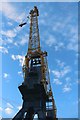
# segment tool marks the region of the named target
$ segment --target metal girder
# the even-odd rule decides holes
[[[39,32],[38,25],[38,20],[39,12],[36,6],[33,7],[35,8],[30,11],[30,33],[29,38],[28,51],[25,57],[23,68],[23,72],[24,80],[22,84],[18,87],[22,95],[23,103],[22,108],[16,115],[12,120],[17,120],[19,118],[21,120],[33,120],[35,114],[37,113],[38,115],[38,119],[41,120],[57,120],[56,115],[56,108],[54,98],[52,92],[50,81],[48,66],[47,59],[47,52],[45,51],[46,52],[41,51],[40,44]],[[22,26],[27,23],[24,23],[19,26],[23,27]]]

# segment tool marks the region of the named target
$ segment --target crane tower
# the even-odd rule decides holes
[[[39,34],[38,21],[39,12],[36,6],[33,7],[35,8],[31,10],[29,14],[30,14],[30,32],[29,36],[28,51],[25,57],[25,59],[24,64],[22,70],[23,68],[23,73],[24,79],[23,84],[18,87],[20,92],[21,92],[23,101],[22,107],[21,109],[15,116],[12,120],[19,120],[17,119],[24,120],[34,120],[34,115],[37,114],[38,118],[36,119],[43,120],[57,120],[56,115],[56,108],[54,98],[53,96],[51,87],[50,82],[48,67],[47,60],[47,52],[45,51],[41,51],[40,42]],[[20,24],[21,27],[27,23],[22,23],[24,24]]]

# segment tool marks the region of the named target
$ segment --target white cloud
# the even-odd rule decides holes
[[[72,16],[68,16],[66,19],[64,19],[64,21],[63,21],[63,17],[60,17],[59,19],[56,18],[58,20],[54,22],[54,25],[53,25],[53,31],[56,31],[62,33],[64,31],[64,33],[63,34],[66,32],[66,29],[67,29],[66,26],[68,27],[71,24],[69,23],[71,21]],[[62,23],[62,21],[64,22]],[[65,30],[65,31],[64,30]]]
[[[6,41],[6,42],[10,42],[11,43],[11,41],[10,41],[11,38],[14,38],[17,35],[17,33],[23,29],[19,27],[15,27],[14,29],[8,30],[7,31],[3,31],[3,30],[0,33],[5,36],[10,40]],[[4,41],[5,42],[5,41]]]
[[[71,87],[70,84],[66,84],[65,86],[64,84],[63,91],[64,92],[70,92],[71,91]]]
[[[16,42],[13,43],[15,44],[13,45],[18,46],[18,43]]]
[[[4,34],[7,39],[5,40],[0,39],[0,42],[4,45],[12,44],[16,46],[21,45],[22,46],[26,44],[27,42],[28,44],[29,35],[27,34],[24,36],[20,36],[19,40],[15,41],[14,40],[13,38],[17,36],[16,35],[22,30],[22,28],[20,29],[19,27],[15,27],[14,29],[6,31],[1,31],[1,33],[3,36]]]
[[[7,40],[0,40],[3,45],[7,45],[8,43],[12,44],[16,46],[21,45],[25,45],[23,44],[27,43],[27,37],[23,37],[22,40],[18,41],[17,42],[12,40],[12,38],[16,37],[17,33],[23,29],[24,28],[22,28],[18,26],[16,27],[12,29],[10,29],[5,31],[3,30],[2,29],[0,33],[6,37],[7,37]],[[4,3],[6,4],[2,4],[2,10],[0,7],[0,11],[7,17],[15,21],[20,23],[23,19],[25,17],[25,13],[23,12],[24,13],[19,13],[17,9],[13,4],[9,3]],[[10,26],[14,23],[9,22],[8,21],[8,25]],[[6,50],[5,50],[6,52],[8,51]]]
[[[63,83],[58,79],[54,79],[53,82],[54,83],[57,85],[61,85]]]
[[[13,40],[9,38],[7,39],[7,43],[13,43]]]
[[[0,109],[1,113],[3,109],[2,108],[1,106]]]
[[[71,70],[70,66],[65,66],[63,70],[61,71],[61,75],[62,77],[66,75],[67,73],[71,72]]]
[[[2,14],[3,12],[5,16],[9,18],[14,20],[15,18],[15,21],[17,16],[16,15],[16,11],[14,7],[9,3],[4,3],[6,4],[2,4],[2,9],[0,9],[1,12],[2,10]]]
[[[71,72],[71,70],[70,66],[64,66],[63,69],[59,70],[52,70],[53,75],[54,73],[55,78],[62,78],[63,77],[70,72]]]
[[[1,34],[6,36],[7,37],[11,37],[12,38],[16,36],[16,34],[13,30],[10,30],[6,31],[1,31]]]
[[[10,114],[14,113],[13,112],[12,108],[6,107],[8,108],[4,108],[6,109],[4,110],[6,114],[10,115]]]
[[[13,112],[13,106],[9,103],[7,103],[7,105],[5,109],[4,108],[4,112],[8,115],[11,115]]]
[[[22,74],[22,71],[19,71],[18,74]]]
[[[70,77],[66,77],[65,80],[66,82],[64,86],[63,87],[63,92],[68,92],[72,90],[71,87],[72,83],[71,85],[71,78]]]
[[[56,78],[60,78],[61,76],[61,72],[56,70],[52,70],[52,72]]]
[[[65,63],[60,60],[56,59],[57,65],[62,68],[63,66],[64,68]]]
[[[64,43],[62,42],[56,42],[56,43],[55,47],[54,45],[55,51],[59,51],[63,48],[65,48]]]
[[[21,105],[17,107],[19,110],[22,108],[22,105]]]
[[[24,45],[27,43],[28,43],[29,35],[27,34],[24,36],[23,36],[21,40],[17,42],[19,44],[23,46]]]
[[[49,35],[46,41],[44,42],[50,47],[52,47],[53,46],[55,50],[55,51],[59,51],[63,48],[65,48],[64,43],[57,40],[55,36]],[[49,33],[48,32],[48,34],[49,34]]]
[[[78,52],[78,29],[77,25],[74,29],[74,27],[72,27],[70,32],[71,36],[70,40],[69,38],[69,44],[68,42],[67,48],[68,50],[72,50],[76,52]]]
[[[16,20],[17,15],[16,10],[10,3],[4,3],[6,4],[2,4],[2,9],[0,9],[1,12],[2,10],[2,14],[3,12],[5,16],[11,19]]]
[[[5,79],[10,75],[6,73],[5,74],[4,72],[3,76]]]
[[[22,78],[23,76],[22,71],[18,71],[18,76],[19,74]]]
[[[39,24],[46,25],[47,25],[47,22],[46,24],[45,19],[40,19],[39,22]]]
[[[56,43],[56,40],[54,36],[50,35],[48,36],[50,37],[46,40],[46,44],[51,47],[52,45]]]
[[[8,25],[10,26],[14,25],[10,22],[8,22]]]
[[[70,82],[71,80],[71,78],[70,77],[66,77],[65,81],[66,79],[66,82]]]
[[[14,43],[12,42],[14,41],[10,38],[7,38],[7,40],[0,39],[0,43],[4,46],[8,44]]]
[[[25,57],[20,55],[11,55],[11,58],[14,60],[19,60],[21,66],[23,66],[24,61]]]
[[[76,26],[72,26],[70,30],[70,34],[69,32],[70,36],[68,39],[69,42],[68,42],[67,46],[66,46],[68,50],[72,50],[76,52],[78,52],[78,29],[77,24]]]
[[[7,105],[9,108],[13,108],[13,106],[9,103],[7,103]]]
[[[77,52],[78,50],[78,44],[72,43],[74,42],[70,42],[67,46],[68,51],[69,50],[72,50]]]
[[[0,42],[0,46],[2,46],[3,42],[2,37],[1,35]]]
[[[59,48],[64,48],[68,50],[72,50],[77,52],[78,50],[78,21],[77,23],[78,19],[75,24],[74,23],[74,19],[76,19],[77,19],[77,13],[75,17],[76,18],[73,18],[73,16],[68,15],[66,19],[65,20],[65,17],[63,21],[63,17],[60,17],[58,20],[56,15],[57,22],[56,19],[53,24],[53,33],[54,31],[57,32],[59,35],[60,33],[63,37],[63,38],[65,41],[64,41],[63,40],[63,44],[61,40],[61,45],[58,41],[59,40],[57,37],[56,41],[57,40],[57,45],[55,47],[56,52],[57,51],[61,49]],[[65,42],[67,43],[65,44],[64,44],[64,42]],[[64,21],[63,23],[61,22]]]
[[[25,12],[22,13],[18,12],[17,8],[12,4],[9,2],[4,3],[6,4],[2,4],[2,9],[0,6],[0,11],[8,18],[13,20],[19,23],[25,18]],[[10,24],[11,24],[11,23],[10,22]]]
[[[0,52],[6,54],[8,53],[8,49],[2,46],[0,46]]]
[[[10,57],[14,60],[16,60],[16,56],[14,55],[13,55]]]
[[[51,46],[54,45],[55,51],[59,51],[63,49],[72,50],[76,52],[78,51],[78,27],[77,29],[76,25],[73,25],[73,26],[68,22],[70,22],[68,19],[66,23],[66,19],[65,22],[64,21],[63,26],[60,21],[58,22],[55,21],[55,27],[53,24],[54,28],[53,26],[53,31],[57,31],[57,33],[62,34],[64,40],[68,39],[66,40],[68,41],[61,41],[58,37],[57,39],[55,35],[55,37],[50,35],[49,34],[47,41],[46,39],[46,43],[49,47],[53,47]],[[67,27],[65,30],[65,26],[67,25]],[[62,30],[59,30],[60,29]]]

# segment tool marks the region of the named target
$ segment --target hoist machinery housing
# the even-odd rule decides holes
[[[18,87],[22,95],[23,103],[21,110],[18,112],[12,120],[18,120],[16,119],[25,120],[32,120],[36,119],[34,117],[36,113],[38,117],[37,119],[42,120],[57,120],[56,115],[56,108],[54,98],[53,96],[51,87],[50,82],[48,67],[47,60],[47,53],[45,50],[44,53],[41,49],[40,44],[39,32],[38,25],[38,20],[39,12],[36,6],[33,7],[35,8],[31,10],[29,14],[30,14],[30,32],[29,36],[28,51],[25,57],[25,60],[23,66],[23,72],[24,80],[22,84]],[[22,26],[21,27],[27,23],[23,23],[18,26]]]

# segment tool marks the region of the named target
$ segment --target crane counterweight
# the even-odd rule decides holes
[[[19,24],[20,27],[25,26],[23,25],[28,24],[26,22],[24,23]]]

